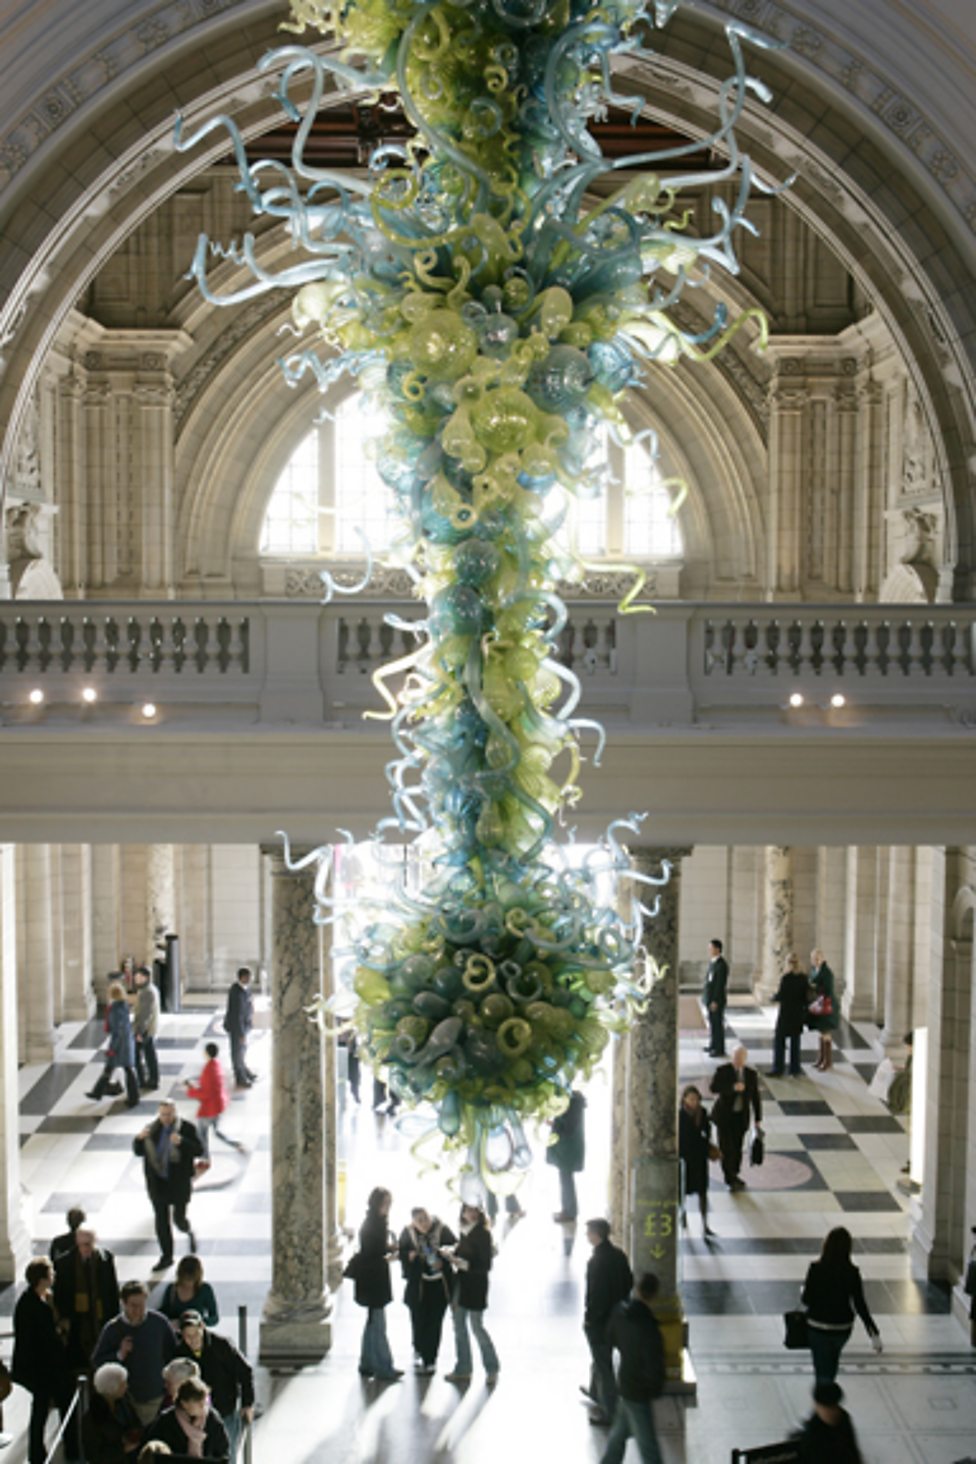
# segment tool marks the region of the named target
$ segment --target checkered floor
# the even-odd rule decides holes
[[[667,1463],[727,1464],[731,1448],[781,1439],[809,1408],[809,1360],[781,1350],[781,1312],[795,1303],[807,1267],[831,1225],[851,1228],[870,1306],[881,1327],[886,1352],[875,1359],[859,1327],[844,1355],[843,1379],[866,1459],[873,1464],[950,1464],[966,1456],[976,1435],[976,1369],[966,1333],[951,1316],[946,1292],[912,1280],[908,1262],[909,1202],[897,1186],[908,1135],[866,1089],[878,1059],[871,1028],[840,1028],[834,1072],[763,1082],[768,1162],[758,1171],[744,1170],[749,1188],[733,1196],[713,1174],[710,1215],[719,1240],[705,1247],[694,1200],[682,1255],[683,1291],[700,1394],[696,1408],[667,1397],[656,1410]],[[258,1377],[264,1412],[255,1434],[256,1464],[457,1461],[461,1464],[557,1457],[561,1464],[594,1464],[603,1440],[576,1402],[587,1359],[579,1324],[586,1243],[550,1219],[557,1204],[556,1174],[539,1161],[521,1195],[528,1219],[500,1226],[488,1322],[502,1359],[502,1381],[492,1396],[479,1383],[461,1395],[441,1378],[413,1379],[385,1391],[360,1383],[355,1371],[362,1319],[344,1286],[336,1299],[333,1349],[320,1367],[289,1377]],[[88,1103],[101,1027],[64,1028],[54,1065],[20,1072],[22,1166],[27,1206],[38,1250],[63,1228],[66,1206],[79,1201],[118,1261],[120,1277],[147,1276],[157,1252],[140,1164],[131,1153],[131,1139],[154,1109],[147,1100],[130,1113],[122,1102]],[[191,1210],[200,1253],[222,1309],[221,1329],[236,1336],[238,1305],[248,1307],[250,1351],[256,1351],[258,1318],[270,1278],[269,1033],[253,1041],[250,1056],[262,1079],[234,1100],[225,1127],[247,1146],[243,1155],[214,1143],[214,1166],[197,1187]],[[411,1118],[402,1126],[349,1102],[342,1120],[340,1178],[347,1223],[357,1225],[370,1187],[381,1182],[394,1190],[394,1224],[402,1224],[411,1204],[424,1203],[450,1217],[457,1206],[438,1173],[419,1176],[410,1149],[418,1131]],[[163,1089],[178,1097],[201,1066],[204,1040],[224,1040],[216,1013],[202,1009],[165,1019],[161,1049]],[[609,1135],[609,1082],[598,1074],[588,1089],[588,1165],[580,1183],[581,1214],[604,1212]],[[770,1066],[771,1012],[744,1004],[730,1010],[730,1042],[743,1041],[761,1073]],[[681,1035],[681,1079],[706,1085],[715,1063],[704,1057],[700,1030]],[[24,1457],[25,1400],[17,1388],[6,1410],[6,1427],[17,1436],[4,1456],[14,1464]],[[399,1365],[410,1360],[407,1320],[396,1282],[388,1329]],[[0,1294],[0,1312],[8,1318],[16,1293]],[[449,1368],[454,1353],[446,1337],[441,1360]]]

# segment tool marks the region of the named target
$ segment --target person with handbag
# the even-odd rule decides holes
[[[809,1344],[817,1383],[832,1383],[836,1380],[841,1353],[852,1333],[855,1311],[862,1320],[875,1350],[881,1352],[880,1333],[865,1300],[860,1272],[851,1260],[852,1240],[850,1232],[844,1227],[836,1227],[829,1232],[824,1242],[820,1258],[808,1268],[801,1299],[806,1311]]]
[[[711,1240],[715,1234],[708,1225],[708,1204],[709,1160],[720,1156],[719,1148],[711,1142],[711,1120],[702,1100],[700,1091],[695,1085],[688,1085],[682,1092],[679,1114],[679,1158],[684,1167],[684,1201],[690,1195],[697,1193],[705,1240]],[[687,1216],[684,1202],[681,1211],[682,1228],[687,1228]]]
[[[368,1197],[366,1216],[359,1232],[359,1249],[345,1272],[354,1280],[354,1295],[356,1303],[368,1310],[362,1337],[359,1368],[361,1376],[383,1381],[398,1381],[404,1373],[394,1367],[386,1330],[385,1307],[392,1301],[392,1289],[389,1271],[390,1262],[397,1257],[398,1251],[387,1224],[392,1202],[391,1191],[376,1186]]]
[[[733,1052],[732,1061],[719,1067],[712,1077],[710,1088],[716,1099],[710,1116],[716,1127],[724,1178],[730,1190],[738,1191],[747,1187],[740,1174],[745,1136],[748,1130],[751,1110],[754,1116],[757,1135],[762,1134],[762,1108],[757,1071],[747,1065],[747,1049],[740,1045]]]
[[[803,1030],[807,1020],[810,997],[810,985],[806,973],[801,970],[797,954],[793,952],[788,956],[787,970],[782,974],[779,987],[773,999],[779,1006],[774,1034],[772,1077],[780,1077],[784,1074],[787,1040],[790,1048],[790,1076],[801,1076],[801,1047]]]
[[[811,954],[810,986],[811,992],[808,1010],[808,1025],[819,1033],[820,1047],[817,1061],[814,1065],[817,1070],[828,1071],[833,1067],[832,1056],[833,1033],[839,1023],[834,976],[821,949],[814,949]]]
[[[453,1271],[441,1248],[456,1245],[457,1238],[449,1227],[421,1206],[411,1210],[411,1223],[402,1230],[399,1242],[399,1255],[405,1283],[404,1301],[410,1313],[414,1353],[419,1359],[416,1370],[425,1376],[435,1373],[444,1317],[452,1292]]]

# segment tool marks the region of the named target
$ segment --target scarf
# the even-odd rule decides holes
[[[171,1138],[176,1129],[175,1123],[170,1129],[160,1123],[158,1136],[155,1142],[148,1136],[145,1142],[146,1151],[151,1167],[158,1177],[165,1180],[169,1177]]]
[[[175,1416],[188,1441],[187,1454],[192,1458],[203,1458],[206,1435],[205,1425],[199,1426],[192,1424],[182,1409],[177,1405],[175,1409]]]

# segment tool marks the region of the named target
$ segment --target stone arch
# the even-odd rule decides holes
[[[281,9],[269,0],[219,8],[188,31],[187,10],[171,0],[140,44],[139,62],[115,68],[94,61],[97,51],[80,40],[66,67],[77,80],[65,86],[59,123],[56,96],[34,158],[11,174],[10,136],[5,161],[14,205],[28,186],[41,206],[16,212],[5,226],[7,300],[0,321],[6,363],[0,383],[0,417],[7,425],[0,453],[0,483],[4,481],[43,358],[85,284],[126,234],[161,200],[225,149],[216,141],[192,158],[172,154],[168,141],[173,104],[183,107],[191,124],[225,107],[252,136],[267,127],[276,113],[267,78],[254,76],[254,57],[281,38],[274,27]],[[864,122],[865,108],[851,89],[824,74],[824,42],[849,45],[842,19],[834,28],[794,26],[786,8],[771,0],[762,7],[747,6],[747,16],[790,41],[793,51],[764,54],[759,68],[777,98],[767,113],[751,107],[743,121],[743,139],[768,177],[780,178],[795,165],[801,170],[790,201],[830,243],[879,306],[910,370],[936,441],[947,509],[947,571],[941,593],[972,594],[974,557],[973,495],[967,460],[974,438],[972,373],[964,339],[970,332],[966,303],[972,252],[956,194],[939,187],[935,162],[924,168],[905,138],[904,97],[856,147],[849,144]],[[723,46],[715,44],[717,17],[680,14],[662,39],[655,79],[667,75],[674,85],[664,97],[654,90],[652,110],[693,132],[707,133],[717,82],[727,68]],[[135,0],[115,19],[117,34],[137,34],[145,6]],[[49,24],[48,6],[41,6],[38,23]],[[82,87],[79,68],[92,64]],[[70,27],[59,37],[66,48]]]

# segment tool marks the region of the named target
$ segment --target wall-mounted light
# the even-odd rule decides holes
[[[87,686],[82,689],[81,696],[83,702],[89,705],[93,705],[98,700],[98,694],[95,687]]]
[[[43,690],[35,687],[29,692],[28,699],[33,706],[38,706],[42,705],[45,699],[45,694]]]
[[[146,720],[151,720],[157,716],[157,705],[148,701],[141,706],[141,715]]]
[[[794,692],[789,696],[788,703],[791,708],[798,708],[804,705],[804,696],[798,692]]]
[[[846,705],[846,698],[843,694],[838,692],[833,694],[830,699],[830,707],[839,709]]]

